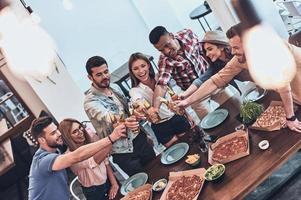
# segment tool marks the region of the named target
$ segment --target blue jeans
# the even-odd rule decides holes
[[[108,200],[108,194],[110,186],[110,184],[107,180],[107,182],[101,185],[94,186],[88,187],[83,187],[82,185],[82,190],[87,200]]]

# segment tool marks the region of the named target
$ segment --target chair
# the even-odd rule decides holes
[[[299,47],[301,47],[301,31],[299,31],[295,33],[290,36],[288,40],[289,43]]]
[[[77,180],[78,182],[78,176],[76,176],[71,182],[69,187],[71,194],[75,200],[80,200],[80,198],[75,194],[74,189],[75,188],[73,188],[75,183],[76,183]]]

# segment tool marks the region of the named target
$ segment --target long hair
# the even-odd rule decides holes
[[[143,54],[139,52],[135,53],[133,53],[130,57],[128,62],[129,70],[129,77],[130,75],[131,83],[132,87],[136,87],[140,82],[141,81],[137,78],[135,76],[132,70],[132,66],[134,62],[140,59],[145,61],[149,66],[149,75],[151,79],[154,79],[155,77],[155,73],[153,68],[148,58]]]
[[[76,150],[79,146],[72,140],[71,133],[71,128],[74,122],[80,125],[80,127],[84,127],[83,124],[81,123],[77,120],[71,118],[67,118],[60,122],[59,127],[60,132],[61,132],[64,143],[68,146],[69,150],[72,151]],[[87,132],[85,128],[83,130],[83,131],[85,139],[85,144],[91,143],[92,139],[90,135]]]
[[[233,56],[231,52],[231,48],[230,45],[216,44],[214,45],[217,45],[218,48],[223,48],[224,49],[225,57],[230,60]]]

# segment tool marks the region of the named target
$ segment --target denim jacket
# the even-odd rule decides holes
[[[114,101],[112,97],[107,96],[98,90],[92,85],[90,89],[87,91],[86,96],[84,102],[84,107],[85,111],[92,123],[97,132],[97,133],[100,138],[104,138],[112,133],[113,129],[109,114],[114,114],[118,115],[122,111],[128,114],[127,100],[125,96],[120,92],[111,88],[116,97],[121,101],[119,104]],[[128,138],[123,138],[118,140],[113,144],[111,153],[133,153],[133,142],[134,136],[131,131],[128,130],[127,135],[128,133]]]

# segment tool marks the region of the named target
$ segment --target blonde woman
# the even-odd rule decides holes
[[[82,186],[83,192],[87,200],[100,200],[113,199],[116,195],[118,191],[119,187],[115,177],[111,168],[108,161],[107,156],[111,149],[111,146],[110,146],[99,152],[92,157],[88,159],[78,163],[70,167],[73,173],[77,175]],[[63,139],[65,143],[68,147],[68,151],[73,151],[81,146],[98,140],[97,136],[92,134],[88,133],[83,125],[78,121],[74,119],[64,119],[59,125],[59,129],[62,134]]]

